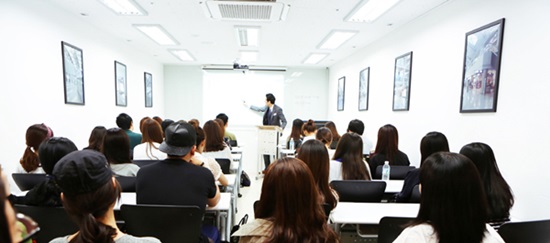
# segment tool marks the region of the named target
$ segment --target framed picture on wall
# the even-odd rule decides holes
[[[363,111],[368,110],[368,101],[369,87],[370,71],[370,67],[368,67],[360,71],[359,78],[359,100],[358,109],[359,111]]]
[[[145,96],[145,107],[151,107],[153,106],[153,102],[152,79],[152,74],[145,72],[144,73],[144,78]]]
[[[83,62],[83,53],[81,49],[68,43],[61,41],[62,49],[63,74],[64,84],[64,92],[65,104],[71,104],[84,105],[85,103],[84,85]]]
[[[465,44],[465,50],[463,68],[461,98],[460,113],[474,112],[496,112],[498,88],[500,72],[500,66],[502,54],[502,44],[505,18],[503,18],[466,33]]]
[[[345,77],[342,77],[338,79],[338,85],[337,104],[337,110],[339,111],[343,111],[344,109],[345,88]]]
[[[394,78],[393,101],[393,111],[405,111],[409,110],[410,96],[411,75],[412,65],[412,51],[396,58],[395,61]]]
[[[127,106],[127,76],[126,65],[123,64],[117,61],[115,61],[115,91],[116,105],[119,106]]]

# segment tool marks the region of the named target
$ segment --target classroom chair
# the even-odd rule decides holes
[[[331,187],[338,193],[340,202],[381,202],[382,198],[383,198],[386,186],[386,181],[377,181],[355,180],[336,180],[330,182]]]
[[[550,220],[539,220],[537,221],[511,222],[504,223],[498,230],[498,232],[504,240],[505,242],[510,243],[531,242],[529,243],[546,243],[550,242]]]
[[[40,230],[32,239],[39,243],[46,243],[57,237],[61,237],[73,234],[79,230],[78,226],[70,218],[63,207],[45,207],[35,206],[19,205],[17,204],[13,206],[17,212],[24,214],[32,218],[36,222],[38,223]]]
[[[44,174],[39,174],[19,173],[14,173],[13,172],[12,177],[18,187],[21,191],[26,191],[31,189],[38,184],[46,180],[48,175]]]

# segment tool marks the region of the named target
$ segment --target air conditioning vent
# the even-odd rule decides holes
[[[272,1],[204,1],[203,7],[208,17],[218,20],[243,21],[280,21],[285,19],[289,8],[289,6],[283,3],[279,3]]]

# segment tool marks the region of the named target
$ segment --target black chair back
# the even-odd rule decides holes
[[[327,220],[330,215],[330,211],[331,213],[332,209],[330,205],[326,203],[325,203],[321,205],[323,206],[322,207],[326,217],[327,217]],[[256,200],[253,204],[254,214],[257,208],[257,206],[259,202],[259,200]]]
[[[498,232],[506,243],[517,243],[521,242],[540,243],[546,243],[550,242],[550,220],[541,220],[537,221],[515,222],[507,222],[500,226]]]
[[[415,167],[413,166],[390,166],[390,179],[397,180],[403,180],[406,176],[409,171],[415,169]],[[373,179],[381,179],[382,175],[382,169],[383,165],[380,165],[376,167],[376,171]]]
[[[39,174],[19,173],[14,173],[13,172],[12,177],[17,185],[21,191],[26,191],[31,189],[38,184],[46,180],[47,178],[46,174]]]
[[[153,164],[158,162],[160,160],[132,160],[133,163],[137,165],[141,168],[141,167]]]
[[[415,218],[393,217],[384,217],[379,221],[378,243],[392,243],[401,233],[405,228],[407,223],[411,222]]]
[[[381,202],[385,191],[386,185],[386,181],[377,181],[355,180],[336,180],[330,182],[331,187],[338,193],[340,202]]]
[[[158,238],[162,243],[189,242],[199,242],[201,235],[201,229],[203,214],[198,206],[162,205],[140,205],[121,205],[121,213],[125,223],[126,233],[136,236],[152,236]]]
[[[117,176],[115,177],[119,183],[121,187],[123,192],[136,192],[136,177],[132,176]]]
[[[230,159],[224,158],[216,158],[215,160],[219,163],[223,173],[226,174],[230,174],[230,171],[231,163]]]
[[[63,207],[44,207],[21,205],[16,204],[14,207],[18,213],[22,213],[32,218],[36,222],[37,222],[41,230],[32,238],[39,243],[46,243],[57,237],[61,237],[73,234],[79,230],[77,224],[72,221],[66,212]]]

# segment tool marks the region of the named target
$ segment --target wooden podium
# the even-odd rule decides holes
[[[278,145],[279,143],[279,139],[283,131],[279,126],[258,126],[258,174],[256,179],[263,176],[262,172],[266,167],[266,165],[279,158],[279,149]]]

